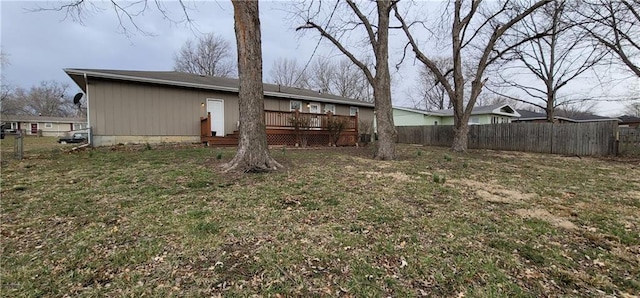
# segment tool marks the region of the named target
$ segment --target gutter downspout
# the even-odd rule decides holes
[[[93,136],[91,124],[90,119],[90,108],[89,91],[89,87],[87,75],[86,73],[82,73],[85,81],[85,91],[87,106],[87,119],[88,139],[88,143],[91,147],[93,143]]]

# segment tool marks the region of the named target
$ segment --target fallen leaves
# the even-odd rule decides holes
[[[50,296],[305,296],[383,297],[424,296],[461,297],[493,293],[511,297],[523,292],[536,296],[586,296],[611,293],[632,298],[640,289],[634,278],[639,274],[638,207],[628,199],[635,193],[626,174],[640,176],[639,170],[612,165],[615,176],[583,164],[589,159],[570,161],[545,155],[508,153],[508,160],[487,151],[473,151],[445,162],[441,159],[446,149],[430,148],[417,155],[411,147],[399,146],[400,160],[380,162],[369,159],[367,149],[326,149],[276,152],[289,165],[288,172],[230,177],[221,175],[211,165],[212,150],[197,148],[101,151],[95,150],[54,157],[44,154],[29,167],[10,164],[2,170],[2,180],[16,186],[20,177],[38,172],[24,190],[3,189],[1,235],[3,243],[2,285],[8,296],[19,296],[46,290]],[[73,175],[61,176],[62,166],[73,158],[75,165]],[[447,177],[447,184],[430,184],[431,173],[441,173]],[[212,223],[204,233],[191,233],[199,223]],[[517,156],[518,166],[511,164]]]

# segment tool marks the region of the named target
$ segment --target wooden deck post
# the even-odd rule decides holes
[[[211,118],[211,114],[209,111],[207,114],[207,134],[208,136],[212,136],[211,131],[211,125],[212,121]]]
[[[201,136],[211,136],[211,116],[209,111],[207,114],[207,117],[200,117],[200,124],[201,132]]]

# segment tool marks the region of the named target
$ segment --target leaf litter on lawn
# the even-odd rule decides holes
[[[639,295],[640,286],[636,278],[640,274],[639,207],[635,195],[639,170],[610,159],[557,157],[552,155],[474,150],[459,155],[442,148],[398,145],[399,160],[382,162],[371,160],[371,148],[324,148],[309,150],[272,150],[273,156],[288,167],[277,173],[227,176],[217,166],[233,157],[234,150],[191,146],[139,148],[95,149],[65,155],[40,150],[38,159],[3,164],[1,284],[7,296],[92,296],[210,296],[225,295],[254,296],[429,296],[502,297]],[[27,175],[32,179],[23,189],[5,188],[5,181],[18,181]],[[434,183],[432,173],[446,177],[446,183]],[[74,163],[73,178],[65,174],[69,163]]]

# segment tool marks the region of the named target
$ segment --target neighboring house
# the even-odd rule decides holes
[[[614,121],[621,121],[618,118],[606,117],[590,114],[579,114],[571,117],[565,116],[554,116],[554,123],[582,123],[591,122]],[[512,120],[515,123],[521,123],[525,122],[542,123],[547,122],[547,118],[545,113],[541,113],[525,110],[516,110],[521,116]]]
[[[94,146],[111,145],[122,143],[200,142],[231,145],[237,143],[237,131],[239,126],[238,79],[215,77],[169,71],[140,71],[85,69],[65,69],[65,71],[87,95],[88,121],[91,132],[91,142]],[[309,134],[318,135],[311,142],[327,144],[328,135],[325,129],[328,121],[327,111],[350,122],[344,135],[350,136],[346,143],[354,144],[357,139],[358,121],[373,122],[373,104],[356,100],[314,91],[264,83],[264,94],[265,118],[269,144],[291,144],[293,132],[291,121],[297,108],[308,119],[309,124],[305,131]]]
[[[394,124],[397,126],[417,126],[440,125],[454,125],[454,114],[453,109],[438,110],[432,111],[426,111],[401,107],[393,107]],[[520,114],[508,104],[499,104],[495,105],[474,107],[469,120],[469,124],[478,125],[487,124],[510,123],[513,118],[520,117]]]
[[[22,115],[0,115],[1,120],[4,125],[5,132],[12,133],[22,130],[27,135],[54,136],[63,136],[71,131],[86,129],[87,127],[87,123],[86,119],[82,118],[52,117],[44,116]]]
[[[627,127],[636,128],[640,127],[640,117],[632,116],[628,115],[624,115],[617,118],[620,119],[619,126],[622,127]]]

